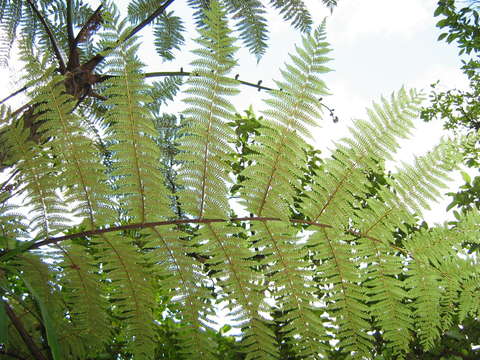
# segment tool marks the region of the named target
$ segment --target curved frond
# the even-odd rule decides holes
[[[305,200],[303,208],[306,215],[316,222],[318,221],[333,225],[343,226],[351,215],[351,208],[350,203],[356,195],[362,197],[367,191],[367,187],[370,183],[366,175],[369,170],[377,167],[378,161],[391,158],[392,154],[399,149],[398,140],[407,137],[413,125],[412,118],[418,114],[418,105],[423,98],[413,91],[408,92],[403,89],[397,94],[392,94],[391,103],[382,98],[382,105],[374,104],[372,109],[368,111],[370,122],[363,120],[356,120],[350,130],[352,137],[340,140],[331,158],[327,160],[313,181],[312,188],[313,192],[311,196]]]
[[[199,249],[186,240],[188,234],[172,229],[162,229],[150,228],[150,240],[146,247],[154,249],[149,256],[149,260],[155,267],[155,272],[162,278],[161,287],[174,293],[173,302],[181,305],[181,313],[186,326],[186,332],[181,334],[182,344],[182,353],[189,357],[208,359],[212,357],[212,342],[204,332],[208,322],[207,316],[213,313],[212,305],[207,301],[209,294],[205,286],[207,280],[199,263],[194,262],[185,254],[198,252]]]
[[[305,143],[301,136],[310,136],[308,126],[317,126],[317,120],[320,116],[321,106],[318,97],[327,93],[325,83],[317,77],[330,70],[324,65],[329,59],[326,55],[330,52],[325,41],[324,23],[311,35],[306,35],[303,39],[303,48],[297,47],[297,55],[291,55],[292,65],[286,65],[286,69],[282,71],[284,81],[278,81],[277,85],[282,91],[270,91],[271,98],[265,101],[269,108],[263,112],[267,123],[260,129],[259,144],[252,149],[260,155],[251,155],[250,159],[254,163],[241,174],[248,178],[243,184],[242,199],[248,211],[258,215],[288,217],[289,213],[288,206],[292,204],[295,184],[291,179],[298,169],[297,164],[303,162],[303,150]]]

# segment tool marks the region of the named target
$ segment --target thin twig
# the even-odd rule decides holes
[[[15,176],[19,171],[18,169],[14,171],[5,182],[4,181],[0,187],[0,192],[4,190],[4,189],[8,184]]]
[[[34,12],[44,27],[47,34],[49,38],[54,52],[56,56],[59,63],[60,72],[64,75],[66,67],[57,45],[54,37],[46,21],[34,4],[31,0],[27,0],[27,1]]]
[[[20,319],[16,315],[14,311],[11,307],[7,302],[3,301],[4,307],[5,305],[6,312],[8,316],[18,332],[23,341],[35,360],[47,360],[35,343],[33,342],[33,338],[25,329]]]
[[[146,78],[159,77],[182,76],[201,76],[194,72],[190,72],[181,70],[177,72],[173,71],[167,72],[153,72],[145,73],[144,76]],[[255,88],[259,90],[272,91],[283,91],[283,89],[276,89],[269,87],[261,85],[261,80],[256,83],[245,81],[238,78],[236,74],[235,79],[241,84]],[[334,110],[329,107],[322,102],[322,98],[319,99],[321,105],[329,111],[331,116],[336,118],[334,114]],[[108,75],[105,76],[108,78]]]
[[[29,87],[25,86],[21,88],[12,93],[6,97],[4,99],[0,100],[0,104],[2,104],[11,98],[17,95],[26,90]]]

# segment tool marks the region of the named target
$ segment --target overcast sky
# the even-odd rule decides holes
[[[443,88],[464,87],[468,83],[459,69],[460,63],[455,46],[436,41],[439,33],[434,24],[439,20],[432,17],[437,0],[340,0],[332,16],[319,0],[305,0],[317,25],[327,16],[327,35],[333,51],[330,56],[334,58],[330,65],[334,71],[324,77],[332,95],[325,99],[326,104],[335,109],[341,121],[334,125],[327,113],[322,123],[322,128],[315,131],[315,139],[317,146],[324,150],[330,147],[331,140],[344,136],[352,118],[365,118],[365,108],[382,95],[388,95],[404,86],[428,89],[431,83],[440,80]],[[271,10],[269,17],[270,40],[267,52],[260,62],[243,48],[238,52],[239,66],[235,73],[239,73],[242,80],[254,82],[262,80],[264,85],[273,86],[272,78],[278,78],[278,70],[288,58],[288,53],[294,51],[294,45],[302,36]],[[441,123],[423,124],[419,119],[416,139],[406,144],[406,149],[401,152],[402,159],[411,159],[413,153],[422,154],[436,144],[442,135]],[[164,71],[184,69],[188,71],[191,54],[181,52],[173,62],[163,63],[153,50],[151,38],[145,36],[142,46],[142,58],[148,65],[147,71]],[[258,112],[262,108],[260,100],[264,94],[247,87],[241,87],[242,92],[235,101],[239,111],[246,109],[251,103]],[[1,86],[0,99],[18,86],[15,80],[16,64],[12,64],[12,69],[0,69],[1,79],[10,78],[10,86]],[[187,22],[187,29],[192,30],[191,13],[183,0],[178,0],[170,7]],[[444,219],[445,201],[436,207],[436,211],[426,215],[429,221]],[[193,44],[188,40],[187,47]]]

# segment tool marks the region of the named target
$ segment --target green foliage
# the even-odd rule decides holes
[[[409,358],[413,342],[415,351],[435,351],[440,337],[461,335],[451,329],[460,321],[477,317],[479,312],[477,249],[463,247],[467,243],[478,245],[479,211],[460,214],[457,223],[430,227],[418,224],[420,212],[439,196],[449,172],[462,160],[455,148],[469,139],[446,140],[411,164],[400,164],[395,172],[383,174],[385,160],[393,161],[400,148],[398,142],[412,134],[413,120],[418,117],[423,94],[404,89],[372,105],[367,119],[353,121],[349,136],[337,142],[330,156],[322,156],[307,143],[322,118],[320,98],[328,93],[321,76],[328,71],[329,52],[324,23],[305,35],[281,73],[276,90],[269,91],[261,118],[250,111],[239,117],[229,98],[238,93],[238,81],[230,77],[235,65],[235,39],[229,29],[227,11],[217,1],[189,4],[203,11],[191,74],[183,88],[185,109],[179,118],[166,111],[180,89],[178,78],[148,85],[137,56],[138,44],[112,6],[105,12],[99,47],[104,50],[106,76],[100,87],[102,104],[91,111],[103,146],[99,148],[76,97],[69,93],[66,78],[56,73],[49,56],[39,57],[24,43],[22,53],[30,86],[31,109],[24,113],[4,111],[2,125],[14,161],[11,170],[16,188],[0,192],[1,274],[2,303],[6,305],[8,336],[2,336],[1,357],[9,352],[20,358],[85,359],[319,359]],[[300,29],[309,27],[302,1],[272,3]],[[139,1],[132,4],[129,16],[139,23],[149,2]],[[226,325],[214,331],[215,313],[224,312]],[[34,139],[24,125],[27,119],[38,126]],[[26,205],[18,210],[13,203],[22,200]]]
[[[176,49],[180,49],[180,46],[184,44],[184,38],[182,34],[184,28],[181,19],[171,12],[162,14],[158,19],[158,24],[155,25],[154,29],[155,45],[157,53],[165,60],[173,60],[174,58],[172,51]]]
[[[264,7],[260,0],[224,0],[227,9],[234,14],[233,16],[237,21],[236,26],[241,38],[249,50],[259,58],[264,54],[267,46],[266,40],[268,39],[267,32],[268,34],[267,22],[264,16],[266,12]]]

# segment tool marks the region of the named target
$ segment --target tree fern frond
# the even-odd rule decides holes
[[[458,258],[459,238],[455,234],[457,230],[444,227],[438,227],[433,229],[425,229],[416,233],[405,242],[405,247],[409,252],[412,259],[409,265],[409,277],[406,281],[409,288],[409,297],[414,299],[413,305],[416,325],[421,344],[428,350],[432,348],[436,340],[444,330],[450,328],[454,314],[452,304],[458,301],[458,295],[462,288],[464,282],[469,280],[472,273],[471,260]]]
[[[323,4],[329,8],[332,13],[333,13],[333,9],[338,5],[338,0],[322,0]]]
[[[419,213],[424,209],[430,209],[429,201],[434,201],[441,196],[439,189],[446,187],[445,182],[449,180],[448,173],[461,161],[461,157],[455,144],[448,141],[443,141],[427,154],[416,158],[414,164],[403,164],[403,168],[398,170],[393,175],[394,180],[391,185],[398,194],[399,202],[408,206],[413,210]]]
[[[371,330],[369,309],[366,303],[367,299],[364,288],[359,284],[365,280],[365,273],[359,270],[359,263],[358,254],[354,253],[349,243],[352,239],[352,235],[345,235],[344,231],[325,228],[314,232],[308,239],[308,244],[313,247],[315,253],[312,257],[319,263],[315,276],[325,294],[322,300],[326,303],[326,310],[331,318],[335,318],[334,323],[337,327],[335,334],[339,341],[338,345],[342,352],[349,354],[356,358],[370,358],[373,345],[373,337],[369,334]]]
[[[131,0],[128,5],[128,13],[129,19],[133,24],[137,24],[144,20],[159,7],[159,0]]]
[[[165,13],[159,16],[157,24],[154,27],[153,33],[155,38],[154,42],[157,53],[165,60],[174,60],[173,50],[179,50],[181,45],[183,45],[185,40],[182,33],[185,29],[182,21],[180,17],[174,16],[172,12]]]
[[[85,220],[89,227],[92,228],[112,222],[114,218],[112,201],[109,197],[110,191],[107,187],[107,182],[105,176],[105,168],[102,164],[100,157],[96,156],[97,150],[92,140],[86,136],[81,120],[73,112],[75,102],[70,95],[65,94],[62,84],[63,77],[54,76],[51,81],[37,88],[32,95],[38,104],[37,109],[39,130],[45,137],[50,139],[49,145],[61,155],[56,168],[62,173],[61,181],[67,181],[71,185],[64,193],[67,202],[73,204],[75,215]],[[61,184],[56,184],[59,189]]]
[[[107,89],[105,93],[109,98],[105,103],[112,108],[107,115],[107,120],[112,124],[111,131],[115,136],[116,141],[110,149],[114,152],[116,161],[114,175],[118,177],[118,182],[121,193],[128,205],[129,216],[139,222],[153,221],[171,216],[171,210],[168,198],[168,192],[164,184],[164,178],[158,163],[160,156],[159,149],[153,140],[156,134],[151,115],[145,104],[152,100],[142,91],[145,87],[140,71],[141,65],[135,53],[138,46],[133,44],[134,39],[132,38],[125,42],[112,53],[113,57],[108,63],[111,71],[115,76],[108,80]],[[111,39],[116,39],[118,35],[122,33],[122,24],[117,32],[112,32],[106,35]]]
[[[312,24],[312,20],[310,14],[307,9],[303,0],[270,0],[271,5],[279,10],[285,20],[290,20],[293,26],[303,32],[309,31]]]
[[[154,113],[158,113],[159,106],[165,105],[169,102],[174,100],[174,96],[178,93],[183,82],[181,78],[173,76],[165,78],[163,81],[154,81],[148,91],[149,96],[150,96],[154,102],[147,104],[151,108]]]
[[[175,293],[173,301],[181,304],[181,313],[186,324],[187,333],[182,335],[183,344],[182,353],[188,356],[209,359],[212,355],[211,341],[203,330],[207,321],[206,316],[214,312],[208,301],[209,294],[204,285],[207,281],[199,264],[195,263],[185,254],[197,252],[199,250],[190,243],[183,239],[188,234],[172,229],[161,229],[149,228],[150,241],[145,247],[154,249],[149,255],[149,261],[156,266],[154,271],[162,278],[161,287]]]
[[[240,38],[251,52],[256,55],[258,60],[265,53],[267,45],[266,43],[268,36],[267,22],[264,16],[266,12],[264,6],[260,0],[223,0],[223,1],[229,13],[233,13],[233,17],[236,21],[236,27],[240,34]]]
[[[305,200],[303,210],[313,220],[341,226],[348,222],[351,210],[350,203],[356,195],[361,197],[368,192],[367,188],[370,183],[365,173],[371,169],[375,169],[380,159],[389,158],[398,148],[398,139],[406,137],[413,126],[412,119],[418,112],[418,105],[423,98],[412,90],[408,93],[403,89],[397,94],[392,94],[391,103],[382,98],[382,106],[374,104],[373,109],[368,111],[371,121],[358,120],[354,122],[355,127],[351,128],[352,137],[341,139],[331,159],[326,161],[322,169],[313,182],[312,189],[315,195]]]
[[[26,205],[31,207],[29,217],[30,223],[30,227],[35,237],[41,238],[51,236],[57,233],[63,229],[69,221],[65,215],[69,212],[56,192],[55,177],[51,174],[55,172],[51,165],[51,160],[45,152],[35,144],[28,140],[29,135],[28,130],[24,129],[22,122],[17,125],[9,128],[8,144],[14,153],[14,158],[21,160],[16,164],[19,171],[18,179],[22,182],[22,191],[26,193]]]
[[[296,352],[304,358],[317,357],[325,351],[326,332],[322,320],[314,311],[319,310],[318,304],[319,299],[314,296],[316,289],[312,280],[314,274],[309,268],[309,264],[304,260],[307,256],[307,251],[299,246],[298,239],[289,225],[282,222],[276,223],[261,222],[260,224],[255,224],[251,229],[256,233],[252,238],[255,248],[263,250],[256,250],[266,258],[260,262],[266,266],[266,275],[274,286],[273,293],[279,309],[284,314],[279,320],[286,323],[282,330],[289,342]]]
[[[0,66],[7,66],[10,57],[10,53],[17,31],[17,29],[21,22],[23,10],[23,1],[1,1],[0,4]]]
[[[400,279],[404,271],[403,254],[391,246],[394,241],[394,232],[405,223],[415,223],[413,216],[404,209],[398,206],[388,198],[388,191],[380,191],[379,199],[373,198],[366,199],[366,207],[356,212],[357,220],[354,225],[361,237],[356,248],[362,261],[369,265],[366,268],[366,280],[364,284],[370,307],[370,312],[382,331],[382,337],[387,341],[387,345],[400,359],[408,351],[414,330],[411,310],[403,305],[408,297],[405,285]]]
[[[196,21],[197,26],[200,26],[204,25],[205,15],[206,15],[206,11],[210,9],[210,6],[211,0],[187,0],[188,5],[194,10],[194,17]]]
[[[216,216],[225,217],[228,212],[227,190],[228,172],[225,161],[231,149],[228,143],[233,136],[233,132],[227,123],[233,119],[234,110],[233,105],[225,98],[239,92],[235,89],[236,81],[225,77],[236,64],[233,56],[236,49],[233,45],[233,40],[228,29],[225,14],[217,2],[212,2],[210,10],[206,11],[204,21],[209,26],[199,29],[201,37],[195,41],[203,47],[192,52],[199,57],[192,62],[194,73],[199,75],[188,79],[189,88],[185,92],[191,96],[183,100],[189,107],[184,111],[186,125],[183,131],[186,135],[180,150],[184,152],[177,156],[179,160],[185,161],[185,165],[179,170],[179,183],[186,188],[180,194],[180,200],[186,212],[199,217],[208,216]]]
[[[66,296],[71,310],[71,315],[75,321],[74,326],[76,332],[85,340],[86,356],[93,356],[103,350],[107,342],[111,336],[107,315],[104,310],[108,306],[103,293],[99,285],[99,276],[95,274],[95,269],[92,256],[86,251],[85,247],[73,243],[65,246],[61,247],[63,260],[61,264],[65,273],[65,277],[62,286],[65,287]],[[97,330],[104,329],[100,332]]]
[[[152,312],[154,295],[146,270],[142,265],[145,261],[135,247],[120,235],[107,235],[103,234],[98,239],[94,239],[103,270],[111,281],[113,286],[112,293],[108,295],[115,300],[117,314],[125,323],[124,330],[129,348],[134,357],[145,359],[153,359],[155,342],[154,337],[154,320]]]
[[[208,241],[202,248],[202,253],[208,256],[209,269],[213,272],[213,277],[218,280],[219,284],[222,288],[222,292],[227,295],[230,303],[227,307],[231,310],[232,320],[238,322],[245,334],[243,343],[249,359],[275,359],[278,355],[278,348],[272,330],[267,327],[267,321],[257,312],[267,307],[263,304],[264,296],[256,284],[262,281],[257,279],[258,275],[252,268],[257,264],[250,259],[253,254],[240,236],[239,228],[221,224],[208,224],[199,230],[199,242]]]
[[[255,152],[262,155],[253,155],[249,157],[254,163],[241,174],[248,178],[243,184],[242,195],[243,201],[248,211],[259,215],[288,217],[289,213],[288,207],[292,202],[292,197],[294,193],[294,182],[290,180],[292,173],[297,169],[297,164],[303,162],[303,150],[305,144],[300,135],[309,136],[308,126],[316,126],[316,119],[320,117],[321,107],[317,97],[326,93],[326,88],[323,82],[317,76],[330,70],[323,65],[330,59],[326,57],[329,51],[325,40],[324,23],[311,35],[306,35],[303,39],[303,48],[297,47],[297,55],[291,55],[291,59],[294,65],[287,65],[282,74],[285,80],[277,83],[278,87],[284,91],[274,91],[270,93],[272,98],[265,101],[270,108],[264,112],[267,124],[260,129],[259,146],[254,148]]]

